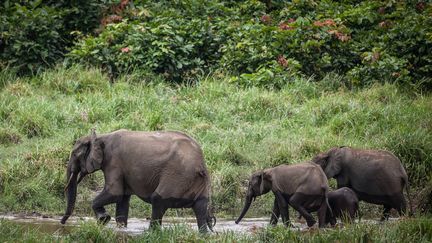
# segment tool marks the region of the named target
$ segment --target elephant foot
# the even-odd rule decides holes
[[[105,225],[106,224],[110,221],[111,218],[110,215],[109,215],[105,213],[103,214],[101,214],[97,216],[97,219],[98,223]]]
[[[127,222],[123,221],[116,221],[116,224],[118,228],[127,228]]]
[[[307,220],[306,219],[308,227],[312,227],[316,222],[316,220],[312,218],[313,219]]]
[[[330,225],[333,227],[336,225],[337,221],[335,219],[331,219],[330,221]]]
[[[117,227],[122,228],[126,228],[127,226],[127,218],[123,217],[116,217],[116,221]]]
[[[295,228],[296,226],[290,221],[288,221],[284,223],[284,226],[290,228]],[[276,226],[275,224],[274,226]]]
[[[380,222],[383,222],[388,221],[389,217],[390,216],[383,216],[380,218]]]

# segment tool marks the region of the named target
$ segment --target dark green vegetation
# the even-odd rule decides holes
[[[313,230],[302,232],[287,229],[283,227],[270,227],[257,230],[248,234],[241,234],[230,232],[226,232],[204,236],[192,230],[185,225],[179,225],[162,230],[147,231],[138,236],[129,236],[117,234],[110,230],[94,223],[84,223],[78,228],[72,229],[70,233],[61,237],[62,242],[288,242],[386,242],[390,240],[393,242],[431,242],[432,238],[432,219],[422,217],[414,219],[406,219],[399,222],[389,222],[385,224],[377,225],[360,224],[348,225],[342,229]],[[37,229],[30,229],[14,223],[0,220],[0,241],[5,242],[14,242],[24,240],[28,242],[49,242],[58,241],[58,235],[43,233]]]
[[[400,157],[409,175],[418,215],[432,209],[432,78],[432,4],[420,1],[316,1],[306,0],[242,1],[226,0],[146,1],[108,0],[70,1],[6,0],[0,2],[0,212],[39,212],[51,215],[62,215],[65,205],[64,194],[66,162],[75,139],[89,134],[91,127],[102,133],[122,128],[133,130],[181,130],[190,134],[202,145],[212,179],[212,202],[218,217],[237,217],[240,210],[247,178],[254,171],[279,164],[305,161],[321,151],[340,145],[390,150]],[[228,233],[209,237],[215,241],[344,241],[430,241],[431,221],[427,218],[417,218],[383,225],[352,225],[345,229],[303,233],[295,233],[282,228],[266,229],[250,236]],[[92,215],[91,201],[104,182],[99,172],[87,177],[78,188],[76,215]],[[148,232],[133,240],[166,241],[202,241],[201,236],[185,227],[159,232]],[[30,241],[53,241],[52,236],[26,230],[5,221],[0,222],[0,241],[15,241],[19,236]],[[89,238],[95,241],[111,241],[118,236],[109,230],[92,225],[87,225],[64,238],[66,242]],[[268,194],[253,204],[248,216],[267,216],[272,204],[272,195]],[[146,217],[150,215],[149,206],[134,197],[131,204],[131,216]],[[169,210],[168,214],[181,216],[192,213],[188,210]],[[370,207],[361,204],[364,212]]]
[[[324,1],[302,0],[291,1],[273,0],[270,6],[256,0],[239,1],[225,0],[150,1],[142,0],[40,1],[21,1],[5,0],[0,6],[0,54],[0,67],[10,66],[18,68],[21,73],[34,72],[64,60],[66,64],[78,62],[101,67],[113,77],[138,69],[164,75],[169,81],[195,82],[202,74],[217,70],[234,74],[232,81],[248,86],[261,86],[278,88],[300,76],[314,76],[318,81],[330,72],[341,74],[344,82],[355,87],[378,82],[395,82],[430,89],[432,68],[432,7],[430,3],[419,1]]]

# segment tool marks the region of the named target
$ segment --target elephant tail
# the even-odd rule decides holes
[[[207,219],[207,224],[209,228],[212,232],[214,232],[213,229],[216,224],[217,220],[214,214],[215,210],[215,208],[212,204],[212,188],[209,183],[209,201]]]
[[[213,211],[214,211],[212,207],[210,206],[208,210],[207,217],[207,221],[206,219],[208,227],[210,230],[210,231],[214,232],[213,229],[216,224],[217,220],[215,216],[214,215]]]
[[[327,207],[327,209],[329,213],[328,216],[329,214],[330,218],[333,218],[334,216],[332,209],[330,206],[328,199],[328,197],[325,198],[325,199]]]
[[[403,180],[407,194],[409,205],[410,209],[409,216],[413,216],[414,214],[413,206],[412,203],[410,193],[410,188],[409,183],[407,177],[404,177]]]

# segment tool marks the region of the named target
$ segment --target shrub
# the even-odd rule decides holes
[[[4,15],[1,20],[1,45],[0,64],[2,68],[9,66],[18,67],[19,71],[24,72],[35,72],[40,71],[42,67],[52,63],[61,58],[65,50],[66,41],[62,38],[61,33],[63,29],[63,18],[64,12],[49,6],[39,6],[38,2],[33,2],[23,5],[9,3],[7,0],[1,9]]]
[[[18,69],[19,73],[23,74],[39,72],[45,68],[50,66],[62,59],[68,47],[71,46],[75,38],[72,34],[73,30],[85,33],[90,33],[99,25],[99,21],[102,15],[115,0],[97,0],[87,1],[83,0],[69,1],[64,0],[58,1],[48,1],[28,0],[22,1],[4,0],[0,6],[0,68],[4,68],[10,66]]]
[[[207,3],[206,1],[192,1],[183,3],[168,2],[162,7],[158,4],[144,4],[131,13],[128,19],[124,19],[121,23],[109,24],[99,36],[88,36],[80,41],[76,45],[68,55],[72,61],[95,65],[102,67],[113,75],[121,73],[129,73],[136,69],[145,69],[162,74],[171,81],[190,80],[195,76],[204,72],[207,68],[218,60],[220,43],[225,38],[217,31],[225,27],[220,19],[224,14],[224,7],[216,2]],[[181,16],[189,16],[184,18]]]

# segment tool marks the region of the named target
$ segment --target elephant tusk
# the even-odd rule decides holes
[[[74,174],[72,173],[68,181],[66,187],[65,185],[64,191],[66,191],[67,190],[69,186],[71,181]]]
[[[81,172],[80,171],[79,177],[77,183],[77,185],[80,183],[85,176],[85,174]]]

